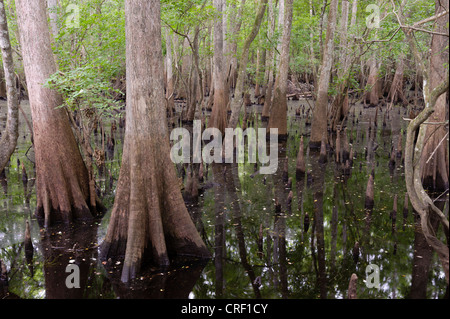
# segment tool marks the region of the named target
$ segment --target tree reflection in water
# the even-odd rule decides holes
[[[34,171],[28,139],[22,140],[8,167],[0,177],[0,257],[7,272],[10,297],[15,295],[22,298],[251,298],[347,298],[350,279],[353,273],[357,276],[356,289],[358,298],[442,298],[446,292],[445,278],[435,254],[430,249],[416,225],[417,217],[403,199],[406,191],[401,157],[391,157],[406,126],[395,110],[388,115],[391,125],[377,127],[371,124],[376,109],[362,109],[361,115],[358,107],[348,120],[347,129],[341,131],[338,144],[352,154],[350,170],[343,151],[336,157],[336,134],[328,136],[328,162],[319,164],[319,155],[308,149],[309,128],[303,115],[289,117],[289,139],[279,145],[279,170],[273,175],[258,174],[254,164],[204,165],[204,181],[199,182],[199,200],[187,202],[187,206],[213,257],[209,263],[173,264],[172,269],[153,269],[150,264],[131,287],[122,285],[114,276],[121,264],[102,264],[98,257],[98,244],[102,242],[110,215],[93,224],[66,228],[45,233],[41,232],[33,215],[35,198],[34,189]],[[112,205],[114,185],[120,167],[121,145],[118,141],[98,181],[106,205]],[[80,289],[66,289],[66,265],[73,263],[80,267]],[[370,263],[380,266],[380,290],[367,288],[365,269]],[[31,235],[34,252],[32,262],[25,260],[24,238],[26,219],[30,219]],[[301,135],[304,139],[305,175],[296,177],[296,161]],[[369,177],[373,173],[373,207],[365,207],[365,195]],[[25,186],[22,179],[22,164],[26,169],[28,182]],[[254,116],[254,127],[265,126],[258,116]],[[291,112],[303,101],[289,101]],[[120,142],[124,128],[119,128],[114,138]],[[392,213],[396,195],[398,199],[396,219]],[[383,112],[378,113],[379,123],[387,116]],[[21,125],[21,136],[27,135],[27,129]],[[440,204],[448,206],[448,194]],[[442,229],[436,229],[438,236],[442,236]]]

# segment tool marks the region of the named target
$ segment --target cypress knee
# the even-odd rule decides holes
[[[365,208],[368,209],[372,209],[374,206],[374,179],[372,174],[370,174],[369,177],[367,184],[365,199]]]
[[[394,197],[393,208],[391,212],[390,216],[392,223],[392,233],[394,233],[396,229],[396,225],[397,207],[398,197],[396,193]]]
[[[409,212],[409,197],[407,192],[405,192],[404,204],[403,209],[403,230],[405,230],[405,227],[406,225]]]
[[[296,167],[296,176],[297,180],[301,179],[304,177],[306,169],[305,168],[304,149],[304,144],[303,135],[300,140],[299,151],[298,151]]]
[[[304,232],[306,233],[308,231],[310,224],[310,218],[308,213],[306,211],[304,219]]]
[[[321,163],[322,164],[327,162],[327,158],[326,143],[326,139],[325,134],[323,134],[321,142],[320,151],[319,159],[319,163]]]
[[[358,278],[356,274],[354,273],[353,273],[350,280],[349,284],[348,293],[348,299],[357,299],[357,280]]]

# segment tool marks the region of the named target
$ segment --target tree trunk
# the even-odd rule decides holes
[[[232,100],[232,104],[231,108],[232,112],[229,122],[228,127],[235,128],[239,119],[240,112],[244,101],[244,83],[247,73],[247,67],[248,57],[250,46],[256,37],[259,31],[260,26],[263,19],[266,8],[267,2],[269,0],[262,0],[259,7],[252,29],[250,33],[245,41],[242,51],[239,67],[237,82],[236,86],[234,99]]]
[[[45,0],[33,1],[18,0],[16,3],[17,17],[25,71],[33,121],[34,140],[36,164],[36,187],[37,203],[36,212],[39,219],[44,219],[45,227],[56,221],[72,222],[70,221],[91,219],[89,181],[88,173],[72,131],[66,111],[62,108],[57,108],[64,103],[61,95],[55,91],[43,87],[43,83],[57,71],[51,47],[51,39],[47,20]]]
[[[166,28],[165,41],[166,39],[166,68],[167,72],[166,76],[167,80],[166,93],[167,108],[171,117],[175,111],[174,96],[174,88],[173,69],[172,62],[173,64],[172,45],[172,41],[170,33],[169,28]]]
[[[277,26],[278,32],[281,36],[282,35],[284,31],[285,17],[285,0],[278,0],[278,19]],[[282,38],[277,41],[277,51],[281,53],[282,49]],[[281,55],[280,57],[276,56],[275,61],[275,69],[278,69],[280,65]]]
[[[188,39],[192,52],[193,65],[195,70],[191,75],[190,82],[190,97],[188,100],[188,108],[186,120],[191,123],[194,120],[197,107],[197,105],[202,105],[204,97],[203,80],[203,76],[200,67],[199,42],[200,26],[197,26],[194,31],[194,37],[192,41]],[[206,5],[206,0],[203,4],[203,6]]]
[[[284,18],[282,43],[281,44],[281,54],[279,68],[276,79],[273,94],[274,94],[268,127],[268,129],[273,128],[278,128],[278,138],[287,138],[287,96],[286,98],[288,75],[289,69],[290,45],[293,9],[293,0],[285,0],[284,7],[285,7]]]
[[[106,237],[102,247],[103,259],[125,256],[121,279],[124,283],[136,277],[142,263],[149,256],[158,266],[168,266],[170,255],[183,255],[201,257],[209,257],[209,252],[202,241],[186,208],[179,187],[174,167],[171,163],[166,115],[164,104],[163,63],[161,44],[160,3],[156,0],[127,0],[125,5],[126,25],[127,96],[126,127],[122,164],[111,218]]]
[[[369,65],[369,73],[367,85],[368,89],[366,93],[366,103],[368,102],[372,108],[378,106],[379,99],[381,95],[381,83],[378,75],[379,69],[378,63],[376,60],[376,55],[375,54],[370,58]]]
[[[237,36],[239,33],[242,23],[242,15],[244,8],[246,0],[241,0],[240,5],[236,13],[236,5],[234,2],[230,3],[232,10],[231,23],[230,27],[232,34],[235,38],[228,42],[228,50],[227,55],[228,53],[227,73],[229,76],[228,83],[230,87],[234,87],[237,80],[237,69],[238,67],[237,50],[238,45]]]
[[[333,61],[334,41],[334,35],[336,27],[336,18],[337,14],[338,0],[332,0],[330,6],[328,17],[328,24],[324,50],[322,64],[318,86],[318,95],[313,115],[311,127],[311,136],[309,144],[311,148],[319,149],[321,143],[322,135],[327,132],[327,119],[328,97],[328,92],[332,65]]]
[[[255,81],[255,87],[254,94],[255,98],[258,98],[260,95],[261,88],[260,87],[261,61],[262,59],[261,58],[262,54],[266,54],[262,52],[266,52],[261,48],[259,48],[259,42],[256,54],[257,58],[256,59]]]
[[[19,104],[15,81],[14,65],[6,14],[3,0],[0,0],[0,47],[2,52],[3,64],[5,78],[7,101],[7,121],[5,130],[2,132],[0,140],[0,172],[4,169],[10,157],[16,148],[19,131],[18,130],[18,123],[19,119],[18,110]]]
[[[423,161],[422,157],[431,158],[437,154],[440,146],[436,144],[432,153],[426,153],[431,150],[424,151],[427,143],[427,137],[430,124],[425,121],[434,120],[429,116],[439,111],[442,95],[444,95],[444,106],[445,104],[445,94],[448,90],[449,86],[448,76],[444,74],[435,75],[436,67],[441,68],[444,59],[434,60],[442,54],[442,49],[448,46],[448,39],[433,33],[430,57],[430,64],[428,70],[425,66],[424,58],[417,47],[415,37],[408,31],[408,28],[402,28],[416,62],[417,67],[424,75],[423,89],[425,108],[408,124],[405,147],[405,180],[408,194],[412,205],[420,217],[421,230],[426,240],[438,255],[444,271],[447,283],[449,283],[449,247],[437,237],[430,224],[431,214],[438,218],[443,227],[448,243],[449,225],[448,218],[434,203],[424,188],[427,183],[428,174],[424,175],[427,169],[421,165],[414,164]],[[436,14],[449,10],[449,0],[436,0]],[[447,31],[446,23],[448,17],[444,16],[436,19],[435,29]],[[399,11],[398,19],[401,24],[405,25],[403,14]],[[447,189],[448,187],[448,157],[446,163],[447,177]],[[438,131],[434,127],[431,131]],[[444,118],[439,118],[440,122]],[[440,178],[444,180],[445,176]]]
[[[444,122],[448,121],[448,114],[447,93],[443,93],[437,100],[435,106],[435,112],[428,118],[427,122],[434,123],[442,123],[433,125],[426,125],[425,143],[420,163],[423,170],[422,175],[423,183],[424,187],[437,192],[443,192],[449,188],[449,171],[448,144],[449,146],[448,131]],[[430,86],[431,91],[448,78],[448,68],[444,65],[448,63],[449,53],[448,47],[449,41],[447,36],[433,35],[431,45],[430,70],[429,74]],[[448,33],[448,16],[444,16],[436,20],[435,32]],[[437,2],[436,14],[449,9],[449,0],[442,0]]]
[[[58,38],[59,32],[59,28],[57,23],[58,21],[58,11],[57,13],[58,7],[58,0],[47,0],[47,5],[49,12],[49,18],[51,30],[54,39]]]
[[[392,82],[391,88],[389,92],[388,98],[391,102],[391,106],[395,103],[396,103],[400,100],[403,102],[407,102],[406,98],[405,98],[403,90],[404,74],[404,63],[405,56],[401,55],[398,60],[396,69],[393,81]]]
[[[214,68],[213,72],[214,82],[214,102],[211,115],[209,120],[208,127],[212,128],[213,127],[219,129],[223,135],[227,124],[227,106],[229,98],[226,83],[226,73],[224,67],[223,40],[223,25],[222,18],[216,19],[214,27]],[[213,0],[214,6],[219,14],[223,14],[224,0]]]
[[[263,108],[261,116],[261,119],[266,120],[269,118],[271,106],[272,106],[272,99],[273,79],[274,53],[274,49],[268,49],[266,55],[267,59],[266,60],[266,76],[267,84],[265,90],[265,99]],[[268,38],[272,40],[274,32],[275,26],[275,22],[273,6],[273,0],[269,0],[268,15],[268,30],[267,34]]]
[[[347,115],[349,109],[348,102],[348,86],[352,64],[351,57],[351,52],[348,46],[348,42],[347,38],[348,30],[349,2],[348,0],[343,0],[341,8],[340,36],[339,51],[339,68],[337,72],[337,77],[342,80],[338,85],[338,91],[332,106],[330,114],[331,126],[333,131],[337,131],[337,127],[341,122],[343,118]],[[353,28],[355,20],[354,21],[353,17],[349,28]]]

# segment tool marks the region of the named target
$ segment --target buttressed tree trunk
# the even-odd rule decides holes
[[[11,155],[16,148],[18,136],[18,106],[19,102],[15,82],[15,77],[12,51],[10,41],[7,21],[4,4],[4,0],[0,0],[0,46],[2,53],[7,95],[7,121],[5,130],[2,132],[0,140],[0,172],[4,169]]]
[[[161,46],[160,1],[156,0],[127,0],[125,4],[126,26],[126,43],[127,97],[125,141],[121,168],[111,218],[102,248],[103,259],[124,257],[121,281],[127,282],[136,276],[143,261],[147,259],[160,266],[168,266],[170,254],[203,257],[209,257],[209,252],[201,239],[184,203],[178,184],[175,170],[170,158],[170,148],[164,100],[163,61]]]
[[[287,98],[286,96],[289,67],[289,55],[293,9],[293,0],[285,0],[284,6],[285,6],[283,30],[281,49],[281,55],[280,62],[273,93],[274,94],[268,127],[269,128],[278,128],[278,134],[279,138],[287,138]]]
[[[39,219],[44,219],[45,226],[58,221],[69,222],[77,220],[86,220],[93,219],[89,204],[90,203],[89,180],[88,173],[72,131],[66,111],[62,108],[57,108],[64,103],[61,95],[55,91],[43,87],[43,83],[57,70],[51,47],[51,40],[47,17],[45,0],[30,1],[26,0],[17,0],[16,5],[17,17],[26,78],[33,121],[34,140],[36,167],[36,189],[37,201],[36,214]]]
[[[318,87],[318,93],[312,120],[311,129],[310,148],[318,149],[320,147],[323,134],[327,132],[327,121],[328,95],[329,83],[333,59],[334,43],[334,35],[336,27],[336,18],[337,14],[338,0],[332,0],[330,6],[328,17],[328,23],[323,58]]]

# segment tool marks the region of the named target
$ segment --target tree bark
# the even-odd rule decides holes
[[[209,120],[208,127],[212,128],[216,128],[220,130],[223,135],[227,124],[227,106],[229,98],[226,83],[226,73],[224,67],[223,40],[223,24],[222,17],[216,19],[214,26],[214,68],[213,72],[214,82],[214,101],[211,115]],[[213,0],[214,7],[221,16],[223,14],[224,0]]]
[[[405,56],[401,55],[397,61],[396,71],[395,72],[390,91],[389,92],[388,99],[390,99],[391,103],[391,108],[394,103],[396,103],[400,100],[405,103],[407,101],[404,95],[403,88],[404,76],[404,72]]]
[[[358,278],[356,274],[353,273],[350,280],[348,290],[347,298],[350,299],[357,299],[357,282]]]
[[[381,95],[381,83],[378,75],[379,71],[379,66],[376,57],[375,52],[369,60],[369,73],[367,85],[368,89],[365,99],[369,103],[372,108],[378,105],[379,99]]]
[[[234,87],[237,80],[237,71],[238,65],[237,52],[238,42],[237,38],[232,39],[234,40],[228,42],[228,61],[227,66],[228,64],[227,70],[229,70],[229,76],[228,83],[230,87]],[[232,34],[235,38],[239,33],[242,23],[242,15],[244,8],[246,0],[241,0],[240,5],[236,12],[236,4],[232,2],[231,5],[233,15],[231,17],[231,23],[230,27]],[[235,12],[237,13],[234,15]]]
[[[289,70],[290,46],[291,32],[293,13],[293,0],[285,0],[284,4],[285,10],[284,14],[283,33],[281,48],[281,54],[279,68],[276,78],[274,89],[274,95],[271,108],[268,129],[273,128],[278,128],[278,137],[283,139],[287,138],[287,96],[286,98],[288,75]]]
[[[265,66],[266,71],[265,80],[267,80],[266,84],[265,93],[265,99],[263,108],[261,116],[261,119],[266,120],[270,117],[270,110],[272,106],[273,77],[274,71],[273,72],[274,62],[274,48],[269,48],[266,54],[267,59],[266,60],[266,68]],[[273,0],[269,0],[268,5],[269,3],[268,10],[268,24],[269,24],[267,33],[267,37],[272,40],[275,28],[275,20],[273,6]]]
[[[442,192],[448,189],[449,185],[448,138],[448,129],[444,124],[448,119],[447,91],[437,98],[435,106],[435,112],[428,118],[427,123],[436,123],[423,126],[426,130],[423,154],[420,161],[420,165],[423,169],[422,174],[423,183],[425,188],[435,191]],[[444,65],[448,63],[449,53],[448,47],[449,43],[449,37],[438,35],[433,35],[431,43],[430,72],[429,71],[430,91],[435,88],[446,79],[448,79],[448,68]],[[444,16],[436,20],[435,32],[448,33],[448,16]],[[449,9],[449,0],[442,0],[437,2],[436,7],[436,15],[444,11]]]
[[[430,57],[430,65],[428,70],[425,65],[425,61],[416,44],[415,39],[409,28],[404,24],[404,18],[401,7],[396,16],[398,19],[415,60],[417,67],[424,77],[423,88],[425,107],[409,124],[407,129],[405,149],[405,180],[408,194],[412,205],[420,217],[420,222],[421,230],[427,242],[437,254],[442,265],[446,277],[447,285],[449,282],[449,247],[438,239],[430,224],[431,214],[434,214],[439,220],[443,227],[448,243],[449,225],[448,219],[443,213],[434,203],[425,190],[422,182],[423,176],[423,168],[420,164],[422,156],[429,157],[424,152],[427,130],[427,124],[424,124],[435,111],[437,102],[441,97],[449,89],[449,82],[448,77],[444,77],[442,81],[437,85],[432,88],[430,78],[433,73],[433,65],[434,63]],[[442,1],[436,0],[436,11],[448,11],[449,1],[447,0]],[[431,57],[440,53],[434,51],[443,44],[432,46]],[[436,23],[437,28],[444,27],[447,23],[441,20]],[[433,34],[432,43],[438,35]]]
[[[5,73],[5,78],[7,101],[7,121],[5,130],[2,132],[0,140],[0,172],[4,169],[16,147],[19,131],[18,133],[19,116],[18,112],[19,104],[15,81],[14,65],[6,14],[3,0],[0,0],[0,47],[2,52],[4,75]]]
[[[58,12],[57,12],[59,4],[58,5],[58,0],[47,0],[47,6],[49,10],[49,14],[51,30],[54,39],[58,38],[59,33],[58,20]]]
[[[248,56],[251,43],[253,42],[257,35],[266,10],[267,0],[262,0],[261,2],[251,31],[244,43],[241,56],[238,73],[237,82],[235,90],[235,96],[232,102],[231,108],[232,112],[229,122],[228,127],[235,128],[239,119],[240,112],[244,101],[244,83],[246,76],[247,64],[248,60]]]
[[[278,0],[278,20],[277,24],[278,33],[282,35],[284,31],[285,17],[285,0]],[[282,51],[282,39],[277,40],[277,51],[280,52]],[[277,56],[275,60],[275,69],[279,68],[281,56],[279,57]]]
[[[125,5],[126,27],[127,104],[125,141],[121,169],[111,219],[102,249],[103,259],[124,257],[121,281],[126,282],[136,277],[143,262],[149,257],[158,266],[168,266],[170,255],[183,255],[201,257],[209,257],[209,252],[200,237],[185,205],[180,191],[174,167],[171,163],[168,133],[164,103],[163,62],[161,47],[160,3],[156,0],[127,0]]]
[[[51,47],[51,38],[47,20],[45,0],[30,1],[20,0],[16,2],[17,17],[26,78],[33,121],[34,140],[36,164],[36,186],[37,204],[36,213],[38,218],[44,221],[45,226],[58,221],[69,222],[77,220],[88,220],[93,218],[90,208],[89,176],[71,128],[66,111],[62,108],[57,108],[63,104],[63,100],[60,94],[53,90],[44,88],[43,83],[57,71]]]
[[[337,14],[338,0],[332,0],[330,6],[328,17],[328,24],[324,50],[322,64],[318,86],[318,95],[313,114],[311,129],[311,136],[309,144],[310,148],[318,149],[321,143],[322,135],[327,132],[327,120],[328,98],[328,92],[332,65],[333,61],[334,41],[334,35],[336,27],[336,18]]]
[[[165,38],[166,42],[166,80],[167,78],[166,94],[167,108],[171,117],[175,111],[174,94],[174,89],[173,68],[172,64],[173,62],[172,45],[172,41],[169,29],[166,28]]]
[[[349,109],[348,102],[348,91],[350,74],[352,63],[351,51],[347,40],[348,30],[349,2],[348,0],[343,0],[341,8],[342,12],[340,26],[340,37],[339,50],[340,48],[339,56],[339,68],[337,72],[337,75],[341,82],[338,85],[338,91],[332,106],[330,114],[331,126],[333,131],[337,131],[337,127],[341,122],[343,118],[347,115]],[[356,21],[354,18],[357,12],[352,12],[352,19],[350,25],[352,29]],[[355,1],[352,9],[356,10]]]

